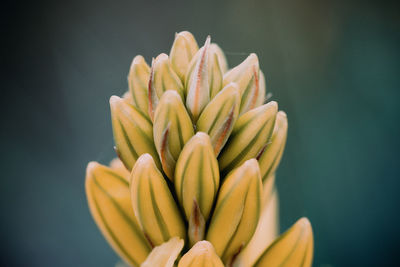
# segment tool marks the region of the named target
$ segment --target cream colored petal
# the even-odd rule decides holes
[[[278,196],[276,191],[266,199],[264,196],[264,200],[263,208],[256,230],[252,238],[242,252],[238,255],[233,264],[233,267],[242,267],[253,266],[256,261],[272,242],[274,241],[278,234],[279,230],[279,220],[278,215],[279,211],[278,206]]]
[[[173,267],[176,260],[184,245],[184,241],[176,237],[172,237],[169,241],[162,244],[156,247],[152,250],[150,254],[145,261],[141,265],[141,267]]]

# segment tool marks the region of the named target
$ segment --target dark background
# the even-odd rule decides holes
[[[1,4],[1,61],[2,65],[1,114],[1,179],[0,212],[1,266],[113,266],[117,257],[100,234],[89,213],[84,192],[85,167],[88,161],[96,160],[106,164],[114,156],[108,99],[113,94],[121,95],[127,88],[126,78],[132,57],[140,53],[148,60],[162,52],[169,52],[176,31],[191,30],[201,45],[208,34],[226,51],[230,66],[239,63],[251,52],[256,52],[267,78],[268,91],[289,116],[289,132],[287,148],[278,173],[278,185],[281,202],[281,229],[286,230],[298,217],[307,216],[312,221],[315,237],[315,266],[355,266],[395,264],[399,237],[399,170],[400,24],[399,7],[395,2],[379,1],[373,2],[359,1],[222,1],[72,1],[11,1]]]

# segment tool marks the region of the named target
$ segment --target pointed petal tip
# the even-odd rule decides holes
[[[257,170],[259,173],[259,166],[258,162],[255,158],[251,158],[251,159],[245,161],[242,166],[245,168],[256,172]]]
[[[205,240],[200,240],[202,241],[198,241],[193,247],[193,252],[197,252],[195,254],[199,255],[204,254],[206,254],[210,252],[214,252],[215,251],[213,246],[209,241]]]
[[[211,38],[209,34],[206,39],[204,47],[205,46],[209,46],[211,42]]]
[[[169,57],[166,53],[162,53],[158,55],[155,59],[156,62],[163,60],[168,60]]]
[[[285,112],[283,111],[279,111],[276,116],[276,123],[279,128],[283,128],[283,129],[287,128],[288,124],[287,116]]]
[[[164,92],[160,100],[160,104],[162,102],[165,104],[173,105],[173,106],[177,104],[175,103],[182,102],[181,97],[177,91],[173,90],[168,90]]]
[[[92,162],[89,162],[86,169],[86,173],[88,174],[93,172],[95,168],[96,169],[100,164],[99,163],[95,161],[90,161]]]
[[[180,96],[178,92],[174,90],[168,90],[166,91],[165,91],[162,97],[166,97],[171,98],[169,97],[179,98],[180,100]]]
[[[277,114],[278,110],[278,103],[275,101],[271,101],[263,105],[256,108],[254,109],[259,109],[265,111],[265,112],[270,111],[275,114]]]
[[[277,114],[277,117],[286,118],[287,118],[287,114],[283,111],[279,111]]]
[[[117,104],[122,100],[121,98],[115,95],[112,95],[109,100],[110,106],[113,107]]]
[[[195,144],[198,145],[205,147],[206,146],[212,146],[211,144],[211,140],[208,134],[207,134],[203,132],[198,132],[192,137],[191,142],[193,145]]]
[[[304,229],[311,229],[311,224],[308,218],[307,217],[303,217],[299,219],[297,223],[300,226]]]
[[[271,102],[267,103],[267,105],[275,107],[277,110],[278,106],[278,103],[275,101],[269,101]]]
[[[135,56],[132,62],[132,63],[131,67],[135,65],[140,64],[145,61],[144,57],[142,55],[139,55]]]
[[[196,138],[200,140],[210,140],[210,138],[208,134],[204,132],[197,132],[195,135]]]
[[[146,153],[142,154],[137,160],[137,164],[139,162],[143,163],[151,161],[154,161],[152,156],[148,153]]]
[[[258,61],[258,57],[256,53],[252,53],[248,56],[248,60],[250,61],[258,64],[259,60]]]
[[[196,245],[202,247],[213,247],[211,243],[209,241],[205,240],[202,240],[198,242],[197,241]]]
[[[256,159],[252,158],[253,159],[250,159],[244,162],[244,164],[246,164],[248,166],[253,166],[254,164],[258,165],[258,163]]]
[[[192,33],[188,31],[184,30],[185,31],[180,31],[179,33],[175,33],[176,38],[177,37],[180,36],[184,36],[189,34],[192,35]]]

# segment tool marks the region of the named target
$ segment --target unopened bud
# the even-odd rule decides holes
[[[196,41],[194,37],[190,32],[186,31],[181,32],[176,34],[175,39],[170,52],[170,58],[172,66],[176,73],[180,78],[183,82],[185,77],[186,71],[189,66],[191,60],[198,50],[199,49]]]
[[[194,132],[193,126],[190,118],[185,108],[179,95],[176,91],[168,90],[162,97],[156,110],[154,119],[153,130],[154,142],[159,156],[161,160],[162,167],[167,176],[172,180],[173,180],[175,166],[182,149],[187,141],[193,136]]]
[[[139,109],[142,113],[148,116],[148,85],[150,74],[150,68],[143,57],[139,55],[134,58],[131,65],[128,77],[128,81],[129,89],[130,94],[129,95],[133,105]]]
[[[230,83],[221,91],[217,95],[205,108],[202,113],[197,122],[197,130],[207,133],[210,136],[214,151],[217,157],[226,143],[233,129],[239,114],[240,100],[240,94],[237,85],[234,83]]]
[[[128,170],[131,170],[138,157],[144,153],[148,153],[155,157],[158,155],[154,146],[152,135],[153,135],[153,128],[150,120],[136,108],[117,96],[111,96],[110,101],[111,112],[113,131],[117,154]],[[161,165],[157,158],[156,164],[161,167]]]
[[[265,144],[265,140],[269,140],[274,127],[277,110],[277,103],[273,101],[267,104],[251,110],[240,116],[235,125],[231,135],[225,148],[221,153],[219,157],[219,165],[222,173],[226,173],[238,166],[248,159],[255,158],[261,149]]]
[[[148,95],[149,105],[148,109],[150,117],[153,119],[154,113],[157,106],[159,100],[162,96],[167,90],[175,90],[179,95],[184,100],[183,85],[178,75],[174,71],[172,67],[169,59],[167,55],[163,53],[158,56],[153,60],[151,70],[149,83],[148,88]]]
[[[185,226],[175,201],[163,176],[157,168],[152,157],[148,154],[143,154],[137,161],[132,171],[130,185],[131,199],[134,212],[143,232],[153,246],[161,245],[172,237],[177,236],[184,239],[186,236]]]
[[[229,264],[233,257],[238,254],[251,238],[256,228],[260,214],[262,203],[262,184],[257,160],[250,159],[234,170],[227,176],[220,189],[216,206],[211,220],[206,239],[214,245],[217,254],[221,257],[225,264]]]

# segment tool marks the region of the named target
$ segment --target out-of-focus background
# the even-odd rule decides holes
[[[281,229],[285,230],[301,216],[310,217],[315,235],[315,266],[379,266],[397,264],[400,217],[399,212],[399,169],[400,26],[399,5],[388,1],[283,1],[279,0],[221,1],[79,1],[7,1],[1,9],[1,62],[2,66],[1,115],[1,148],[0,211],[1,266],[113,266],[118,259],[101,235],[89,213],[84,192],[84,178],[87,161],[95,160],[107,164],[114,156],[108,99],[112,94],[121,95],[127,88],[126,78],[132,58],[139,53],[148,60],[162,52],[168,53],[176,31],[190,30],[201,45],[208,34],[225,50],[231,67],[238,64],[252,51],[258,54],[261,66],[266,74],[268,91],[289,116],[289,133],[287,146],[278,174],[277,180],[281,202]]]

